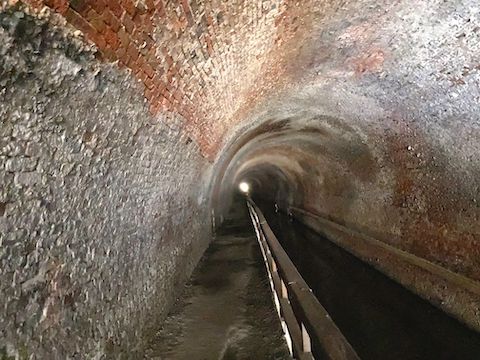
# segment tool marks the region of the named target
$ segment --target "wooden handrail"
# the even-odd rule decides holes
[[[328,313],[315,296],[281,245],[268,224],[262,212],[251,199],[246,199],[249,210],[265,260],[268,272],[273,284],[272,289],[279,301],[281,319],[286,323],[291,341],[291,351],[294,358],[299,359],[325,358],[335,360],[349,360],[360,359],[355,351],[332,320]]]

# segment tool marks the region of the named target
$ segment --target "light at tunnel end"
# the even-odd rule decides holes
[[[239,187],[239,189],[242,193],[247,194],[249,193],[250,189],[250,185],[246,182],[240,182]]]

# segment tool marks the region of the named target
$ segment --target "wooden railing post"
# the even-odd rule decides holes
[[[288,299],[288,291],[286,286],[282,278],[281,283],[282,288],[281,291],[281,297],[285,299]]]
[[[303,323],[301,324],[302,338],[302,343],[303,351],[306,353],[311,353],[312,351],[311,340],[309,335]]]

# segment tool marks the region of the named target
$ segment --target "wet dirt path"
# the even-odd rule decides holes
[[[262,258],[251,226],[243,213],[226,222],[209,248],[194,273],[183,294],[166,320],[161,330],[157,333],[147,354],[148,359],[222,360],[245,359],[290,359],[271,297],[269,286]]]

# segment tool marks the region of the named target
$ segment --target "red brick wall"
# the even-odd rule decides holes
[[[269,67],[267,59],[271,58],[272,51],[279,43],[279,30],[290,6],[283,0],[226,2],[221,0],[202,1],[198,0],[52,0],[24,0],[30,5],[38,9],[46,5],[65,16],[69,23],[83,32],[88,39],[96,44],[103,59],[107,61],[118,61],[119,66],[129,68],[137,79],[145,85],[145,97],[149,101],[151,112],[173,111],[185,118],[185,128],[191,137],[197,141],[204,155],[213,160],[226,132],[232,125],[233,118],[254,88],[259,89],[259,79],[266,76],[262,68]]]

